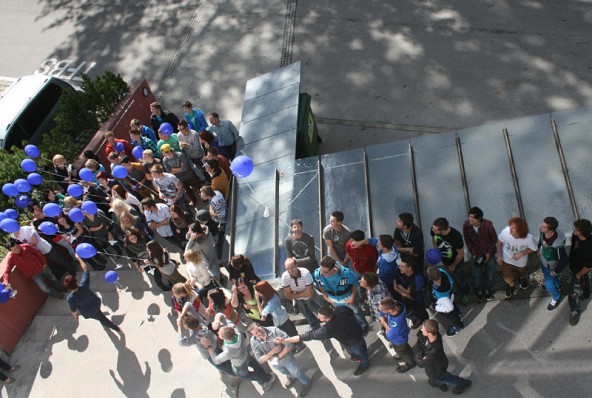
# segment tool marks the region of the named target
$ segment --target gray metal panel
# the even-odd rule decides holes
[[[462,225],[466,217],[466,209],[454,133],[444,133],[437,135],[421,136],[411,140],[412,145],[415,152],[415,160],[417,183],[422,225],[421,225],[424,235],[426,250],[432,247],[430,233],[432,222],[439,217],[444,217],[448,219],[450,225],[462,233]]]
[[[278,239],[279,255],[278,270],[282,271],[286,255],[284,244],[284,239],[290,232],[290,221],[295,218],[301,219],[303,223],[303,230],[314,237],[315,241],[317,259],[321,258],[320,246],[322,241],[319,235],[319,196],[318,173],[318,157],[313,157],[294,161],[283,161],[280,166],[279,207],[279,235]]]
[[[298,105],[300,83],[294,83],[296,84],[270,92],[251,100],[244,102],[243,109],[243,117],[241,123],[242,124],[250,122],[266,116],[272,115],[281,110]]]
[[[530,117],[507,121],[506,125],[509,135],[524,207],[525,217],[531,233],[536,237],[538,233],[538,228],[544,217],[551,216],[557,217],[561,229],[565,228],[573,223],[573,215],[571,209],[566,186],[550,122],[550,114]]]
[[[301,79],[301,61],[299,61],[289,65],[249,80],[246,85],[244,100],[245,102],[287,86],[297,83],[299,84]]]
[[[273,240],[274,226],[275,171],[275,165],[260,165],[255,167],[253,173],[245,179],[237,179],[238,183],[236,231],[234,236],[235,254],[244,254],[251,259],[257,275],[264,279],[275,276],[273,272],[274,238]],[[266,206],[270,215],[265,218]]]
[[[576,204],[581,217],[590,219],[592,216],[592,183],[590,177],[590,170],[592,170],[592,138],[590,133],[592,128],[592,108],[588,107],[578,109],[553,113],[552,116],[556,123],[566,162],[574,194]],[[563,225],[564,230],[568,231],[570,227]]]
[[[505,227],[510,216],[519,214],[518,205],[513,185],[508,155],[503,134],[504,123],[495,123],[458,131],[458,135],[461,140],[465,172],[471,206],[476,206],[482,209],[486,218],[492,221],[497,231],[500,232]]]
[[[398,214],[405,212],[413,213],[416,218],[413,196],[413,190],[411,178],[411,166],[409,142],[405,140],[367,147],[366,152],[368,160],[369,181],[371,204],[371,214],[375,237],[381,234],[392,234],[395,228],[395,224]]]
[[[352,230],[360,229],[367,232],[368,228],[366,198],[365,176],[364,169],[364,153],[362,149],[356,149],[348,151],[324,155],[320,158],[324,171],[324,212],[326,219],[321,221],[323,226],[328,225],[330,214],[334,211],[338,210],[343,212],[345,216],[343,224]]]
[[[295,128],[274,136],[275,140],[263,140],[252,143],[240,149],[239,152],[250,157],[253,161],[255,165],[274,163],[282,158],[290,159],[294,159],[295,155],[295,144],[296,128]]]

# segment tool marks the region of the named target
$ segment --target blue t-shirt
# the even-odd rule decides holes
[[[409,329],[406,318],[407,312],[405,306],[401,303],[399,303],[401,310],[398,315],[394,316],[390,314],[381,314],[382,316],[386,316],[388,325],[390,329],[386,335],[386,338],[395,345],[402,345],[407,343],[408,339]]]
[[[333,276],[326,277],[320,273],[320,268],[315,270],[315,279],[323,288],[331,299],[338,300],[343,300],[348,298],[351,294],[352,288],[359,285],[359,281],[357,276],[353,271],[346,267],[340,265],[336,265],[337,271]]]

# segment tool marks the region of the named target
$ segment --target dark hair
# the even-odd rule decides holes
[[[216,112],[211,112],[208,114],[217,119],[219,119],[219,114]]]
[[[240,254],[233,256],[231,259],[231,263],[232,267],[238,270],[246,267],[249,268],[253,268],[251,261],[245,256],[241,254]]]
[[[318,313],[328,318],[332,318],[334,310],[332,306],[328,305],[325,305],[318,310]]]
[[[204,130],[199,133],[199,138],[200,138],[210,144],[210,146],[215,139],[214,135],[209,131],[208,130]]]
[[[164,250],[162,246],[156,241],[152,240],[147,243],[147,249],[151,257],[155,263],[159,265],[163,265]]]
[[[363,241],[365,238],[365,233],[361,230],[354,230],[350,235],[350,239],[351,239],[358,242],[361,241]]]
[[[200,323],[198,319],[194,317],[189,314],[186,314],[183,318],[184,323],[187,328],[191,330],[193,330],[197,329],[200,325]]]
[[[343,222],[344,218],[344,216],[343,212],[339,211],[335,211],[331,213],[331,217],[334,217],[337,221],[342,222]]]
[[[219,151],[218,148],[211,146],[208,148],[207,152],[212,155],[217,156],[219,155]]]
[[[10,249],[16,245],[17,245],[20,243],[16,240],[11,238],[6,242],[5,247],[6,249]]]
[[[482,220],[483,216],[483,211],[478,207],[472,207],[467,214],[475,216],[476,219],[480,221]]]
[[[290,224],[291,228],[294,225],[298,225],[303,226],[303,224],[302,220],[298,219],[293,219]]]
[[[379,235],[379,240],[381,245],[386,248],[389,249],[393,248],[394,242],[392,235],[384,234],[383,235]]]
[[[122,156],[120,160],[120,164],[129,163],[130,163],[130,160],[128,156],[127,155],[123,155],[125,156]]]
[[[399,311],[399,306],[397,302],[394,298],[390,297],[384,297],[386,298],[382,299],[380,303],[385,309],[389,310],[398,309]]]
[[[587,219],[579,219],[574,222],[574,228],[576,228],[580,233],[586,237],[590,237],[591,234],[592,236],[592,223]]]
[[[212,303],[212,307],[216,313],[218,313],[223,312],[226,307],[226,297],[224,293],[224,292],[219,289],[215,288],[216,289],[211,289],[208,293],[208,298]]]
[[[162,111],[162,108],[160,103],[158,102],[154,102],[150,104],[150,107],[156,109],[158,109]]]
[[[186,120],[181,120],[178,122],[178,126],[187,127],[188,127],[188,124]]]
[[[208,165],[208,166],[216,171],[220,168],[220,164],[219,164],[218,160],[214,159],[209,159],[204,162]]]
[[[336,263],[334,259],[332,257],[328,256],[324,256],[321,260],[320,265],[321,267],[331,269],[335,268]]]
[[[143,233],[142,232],[131,229],[128,229],[125,233],[126,237],[125,239],[127,243],[128,241],[129,243],[129,236],[132,235],[136,236],[137,240],[138,238],[138,243],[141,242],[145,242],[146,240],[146,235]]]
[[[401,264],[402,263],[404,263],[410,266],[411,268],[414,261],[413,257],[412,257],[409,255],[405,254],[401,254],[400,257]]]
[[[412,214],[407,212],[399,214],[398,218],[399,218],[405,227],[411,227],[413,224],[414,219]]]
[[[189,226],[189,230],[192,232],[197,233],[202,233],[204,232],[203,228],[199,222],[195,222]]]
[[[519,238],[523,239],[524,237],[525,239],[528,234],[528,228],[527,223],[523,218],[519,217],[513,217],[509,219],[508,224],[510,226],[515,223],[517,232]]]
[[[422,323],[425,328],[426,332],[433,335],[437,335],[438,333],[439,325],[438,327],[438,322],[433,319],[428,319]]]
[[[94,153],[94,152],[90,150],[86,150],[83,152],[83,156],[88,159],[98,160],[98,159]]]
[[[558,227],[558,220],[554,217],[545,217],[543,221],[551,230],[555,231]]]
[[[115,184],[111,189],[112,191],[116,192],[119,196],[125,200],[126,196],[127,196],[127,192],[123,187],[123,186],[119,184]]]
[[[443,229],[448,229],[449,227],[449,223],[447,219],[443,217],[442,217],[435,219],[432,225],[438,228]]]
[[[67,275],[64,280],[64,286],[69,290],[74,290],[78,288],[79,286],[76,277],[73,275]]]
[[[193,106],[191,102],[187,100],[182,103],[182,108],[192,108]]]
[[[365,280],[369,287],[373,288],[378,285],[379,281],[378,275],[376,273],[372,272],[367,272],[362,275],[362,278]]]
[[[144,198],[141,202],[142,205],[146,207],[152,207],[156,206],[156,203],[154,199],[150,197],[146,197],[148,198]]]

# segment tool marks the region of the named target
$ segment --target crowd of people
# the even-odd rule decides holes
[[[464,329],[459,304],[468,304],[472,287],[478,302],[493,300],[495,269],[501,266],[507,300],[529,285],[527,262],[530,254],[538,253],[540,267],[544,275],[544,287],[552,297],[547,309],[553,311],[563,299],[558,275],[568,267],[572,274],[569,290],[570,325],[578,324],[583,300],[590,296],[589,273],[592,262],[592,224],[584,218],[574,222],[569,256],[566,249],[566,238],[554,216],[541,221],[538,243],[530,233],[524,219],[512,216],[499,235],[478,207],[471,208],[460,233],[442,217],[433,221],[430,232],[433,248],[425,250],[423,234],[410,213],[399,214],[394,232],[368,238],[362,230],[349,230],[340,211],[334,211],[322,234],[329,255],[317,260],[314,238],[303,230],[302,220],[293,219],[284,245],[287,257],[277,290],[267,281],[261,281],[247,254],[235,254],[221,273],[231,172],[229,166],[236,155],[238,132],[230,121],[220,119],[218,113],[209,113],[207,123],[203,112],[187,101],[182,104],[184,120],[153,102],[150,127],[132,120],[129,140],[115,138],[113,132],[105,132],[105,153],[111,164],[103,166],[92,152],[81,155],[84,167],[70,167],[62,155],[53,156],[53,175],[59,189],[45,190],[46,203],[30,203],[33,221],[11,234],[3,283],[10,289],[10,273],[15,266],[46,293],[63,300],[67,292],[71,316],[95,319],[124,338],[123,331],[102,314],[100,299],[90,289],[90,268],[103,271],[111,260],[126,259],[140,272],[145,272],[161,290],[169,292],[177,317],[178,344],[193,347],[227,380],[230,389],[236,388],[242,380],[256,381],[267,392],[273,387],[277,376],[268,367],[286,376],[285,388],[299,387],[299,397],[307,396],[313,381],[299,366],[295,356],[306,349],[305,341],[337,339],[358,365],[353,374],[360,377],[371,365],[365,338],[373,325],[396,352],[396,371],[403,374],[418,366],[424,368],[430,385],[445,391],[452,385],[454,394],[461,394],[471,386],[471,381],[449,373],[439,326],[450,337]],[[300,334],[291,319],[281,295],[303,315],[310,328]],[[85,261],[78,255],[77,246],[89,243],[98,251]],[[180,252],[185,266],[183,272],[161,241]],[[58,203],[62,212],[50,217],[43,210],[47,203]],[[51,234],[41,225],[51,220],[58,233]],[[83,186],[83,195],[72,195],[72,184]],[[415,328],[418,338],[413,348],[409,343],[409,335]],[[84,270],[81,281],[76,280],[77,268]]]

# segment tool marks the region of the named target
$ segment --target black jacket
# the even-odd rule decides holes
[[[436,380],[441,378],[447,370],[448,364],[448,360],[444,350],[441,336],[438,332],[437,339],[432,344],[419,330],[417,342],[413,349],[418,366],[424,368],[427,375],[430,380]]]
[[[322,327],[315,330],[312,330],[300,335],[302,341],[317,340],[326,340],[334,338],[345,346],[352,346],[360,343],[364,338],[364,332],[357,322],[353,312],[351,309],[345,306],[337,306],[334,311],[331,320],[325,323]]]

